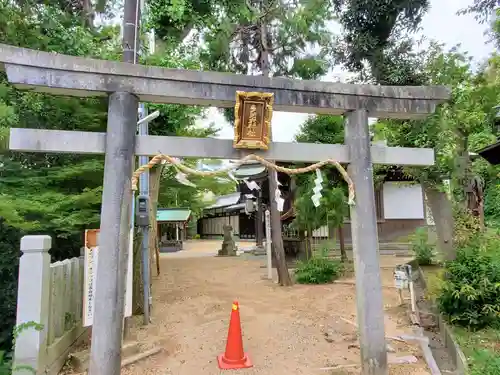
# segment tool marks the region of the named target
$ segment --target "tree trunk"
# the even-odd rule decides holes
[[[82,3],[83,12],[82,10],[83,24],[83,26],[85,26],[93,30],[94,26],[95,12],[94,12],[91,0],[83,0]]]
[[[438,189],[437,187],[424,183],[423,185],[425,194],[432,214],[436,229],[437,237],[437,246],[439,251],[442,255],[444,260],[454,260],[456,256],[456,251],[454,248],[453,241],[454,223],[453,212],[451,203],[446,193]]]
[[[278,189],[277,173],[273,171],[269,171],[268,175],[269,185],[269,192],[271,224],[271,228],[273,245],[277,266],[278,277],[280,285],[285,286],[292,286],[292,281],[287,267],[282,236],[281,217],[280,213],[277,208],[277,205],[274,199],[276,189]],[[271,47],[268,44],[267,22],[263,17],[261,25],[261,31],[260,35],[261,41],[261,47],[259,65],[263,76],[269,77],[270,73],[270,59],[269,52]],[[267,1],[263,0],[263,14],[267,9]],[[272,140],[272,134],[270,134],[271,142]]]
[[[158,201],[160,185],[162,173],[164,166],[160,164],[150,169],[149,176],[149,183],[150,205],[150,221],[149,244],[149,249],[151,256],[151,264],[153,256],[155,257],[157,276],[160,275],[159,252],[158,240],[157,221],[156,219],[157,215]]]
[[[270,171],[269,176],[270,209],[271,217],[271,234],[273,246],[277,267],[278,279],[281,286],[292,286],[292,281],[288,271],[285,254],[281,229],[281,219],[280,214],[277,208],[277,204],[274,198],[276,189],[278,188],[277,181],[274,171]]]
[[[307,246],[307,254],[306,252],[307,259],[310,259],[312,257],[313,253],[312,248],[313,242],[313,238],[312,234],[313,232],[311,228],[308,228],[306,232],[307,234],[307,238],[306,242]]]
[[[305,255],[305,259],[307,259],[308,255],[308,250],[310,247],[310,245],[307,238],[304,230],[299,230],[298,233],[298,237],[300,242],[300,246],[299,248],[300,253],[298,259],[303,260]]]
[[[334,226],[330,223],[327,220],[328,234],[328,246],[332,248],[334,250],[336,246],[335,236],[335,226]]]
[[[341,260],[342,262],[346,262],[349,260],[348,259],[345,247],[345,241],[344,237],[343,226],[341,225],[336,229],[338,230],[339,246],[340,246]]]
[[[458,187],[460,191],[461,201],[463,208],[467,208],[468,200],[468,193],[470,182],[470,172],[469,174],[470,166],[470,160],[468,148],[468,136],[461,131],[457,131],[457,156],[455,159],[455,163],[454,178],[451,182],[455,182],[455,184],[451,186],[452,188],[452,193],[457,191],[453,189]]]

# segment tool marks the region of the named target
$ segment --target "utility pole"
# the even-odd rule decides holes
[[[149,240],[149,226],[143,227],[142,246],[143,285],[144,295],[144,302],[143,300],[144,309],[143,324],[146,325],[150,323],[150,312],[152,304],[151,287],[151,274],[150,263]],[[158,111],[156,111],[149,115],[147,108],[144,103],[139,103],[139,127],[138,131],[139,135],[149,135],[149,122],[160,115]],[[150,197],[149,182],[149,170],[147,170],[140,175],[140,194]],[[154,30],[151,30],[148,52],[153,55],[155,48],[155,41]],[[146,165],[149,161],[149,156],[139,156],[139,165]]]
[[[150,285],[149,236],[149,226],[141,227],[142,233],[142,263],[143,291],[144,295],[143,306],[144,313],[143,318],[143,324],[147,326],[150,322]],[[139,185],[140,195],[149,197],[149,171],[146,171],[140,175]],[[147,116],[147,109],[144,103],[139,103],[139,121],[143,119]],[[148,122],[144,121],[139,126],[138,131],[139,135],[148,135]],[[148,163],[149,159],[147,156],[139,156],[139,164],[140,166]]]
[[[268,168],[269,196],[269,203],[272,243],[275,256],[279,282],[282,286],[292,286],[292,281],[287,267],[282,235],[282,230],[281,215],[274,195],[279,188],[278,176],[277,172]],[[269,77],[271,72],[270,63],[270,46],[267,45],[268,35],[268,27],[266,17],[263,17],[260,32],[261,44],[260,59],[258,63],[263,77]],[[268,10],[269,4],[268,0],[262,0],[261,14],[265,14]],[[270,139],[272,142],[272,134],[269,134]]]
[[[141,255],[143,290],[144,295],[143,304],[144,315],[143,316],[143,324],[147,326],[150,322],[150,309],[152,300],[150,291],[151,279],[150,275],[149,232],[149,226],[141,226],[142,236],[142,246]],[[155,112],[153,117],[149,119],[147,107],[144,103],[139,103],[138,110],[138,120],[137,132],[139,136],[148,135],[149,131],[149,122],[160,114]],[[139,32],[140,28],[140,16],[143,10],[143,1],[137,6],[136,35],[137,39],[134,48],[135,52],[133,62],[135,65],[138,61],[140,46]],[[149,171],[147,170],[139,176],[139,195],[149,197]],[[150,159],[146,156],[139,156],[139,166],[147,164]],[[154,53],[154,31],[152,31],[153,35],[148,46],[150,53]],[[135,204],[133,204],[132,216],[135,216]],[[133,198],[135,202],[135,193]]]

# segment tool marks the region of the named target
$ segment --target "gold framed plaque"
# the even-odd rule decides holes
[[[270,141],[271,123],[274,99],[274,93],[247,92],[237,91],[236,94],[234,133],[233,147],[241,149],[257,149],[268,150]]]

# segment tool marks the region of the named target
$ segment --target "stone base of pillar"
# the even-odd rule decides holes
[[[266,255],[266,251],[265,246],[255,246],[251,252],[252,254],[257,256],[258,255]]]

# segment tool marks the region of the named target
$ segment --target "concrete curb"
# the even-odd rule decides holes
[[[465,355],[459,346],[449,325],[445,321],[444,317],[438,310],[437,306],[432,301],[432,313],[436,314],[438,327],[443,341],[447,350],[455,365],[457,370],[456,371],[457,375],[465,375],[469,374],[467,359]],[[423,271],[416,261],[414,260],[409,263],[421,281],[424,289],[427,289],[427,285]]]

